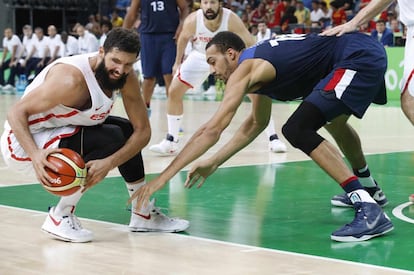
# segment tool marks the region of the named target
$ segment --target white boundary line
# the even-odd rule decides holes
[[[402,269],[393,268],[370,264],[356,262],[313,255],[299,253],[274,249],[259,247],[254,246],[218,240],[211,239],[200,237],[174,233],[163,233],[151,232],[157,234],[168,234],[176,238],[181,238],[192,239],[205,242],[230,246],[236,247],[240,248],[242,253],[249,253],[259,251],[264,251],[273,254],[280,254],[289,255],[316,260],[323,260],[328,262],[341,263],[357,266],[361,266],[370,267],[377,269],[388,271],[393,271],[398,272],[402,274],[413,274],[413,272]],[[109,222],[103,221],[84,218],[79,218],[82,220],[109,225],[113,225],[109,229],[116,231],[127,232],[131,232],[127,229],[127,225],[125,225]],[[26,209],[12,206],[0,205],[0,208],[6,208],[32,213],[37,215],[42,214],[47,215],[47,212],[44,212],[36,210]]]
[[[414,204],[410,202],[406,202],[408,203],[404,203],[396,207],[392,210],[392,214],[397,218],[403,221],[414,224],[414,219],[412,219],[404,215],[402,212],[404,208],[409,206]]]

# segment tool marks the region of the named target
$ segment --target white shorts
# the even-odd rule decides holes
[[[184,61],[181,65],[177,71],[175,76],[183,83],[192,88],[201,86],[205,80],[206,80],[210,73],[209,66],[206,60],[206,55],[197,51],[192,50]]]
[[[414,37],[413,39],[414,33],[414,25],[412,25],[407,27],[407,38],[405,46],[404,61],[404,71],[403,75],[401,91],[402,93],[407,90],[408,90],[409,94],[414,97]]]
[[[28,156],[15,137],[15,136],[6,126],[6,128],[1,137],[0,142],[2,155],[4,160],[8,167],[16,171],[21,172],[27,174],[33,174],[33,176],[35,172],[31,160]],[[61,127],[44,130],[41,132],[32,134],[33,137],[36,143],[39,148],[58,148],[61,138],[68,135],[72,135],[77,131],[77,127],[73,126],[67,126],[65,127]]]

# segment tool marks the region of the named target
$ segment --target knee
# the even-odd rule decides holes
[[[300,138],[301,134],[301,130],[299,124],[290,120],[288,120],[282,127],[282,132],[285,137],[289,142],[290,144],[296,148],[299,148]]]

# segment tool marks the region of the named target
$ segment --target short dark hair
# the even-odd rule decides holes
[[[124,28],[114,28],[108,33],[103,46],[105,52],[110,52],[113,48],[117,48],[121,51],[129,53],[134,53],[138,56],[140,49],[140,44],[139,37],[136,31]]]
[[[217,34],[207,43],[206,48],[207,49],[213,45],[215,45],[220,51],[220,52],[224,53],[230,48],[240,52],[241,51],[246,48],[246,46],[242,39],[239,36],[232,32],[228,31],[224,31]]]

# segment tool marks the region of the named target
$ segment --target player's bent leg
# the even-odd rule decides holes
[[[347,122],[349,116],[343,115],[331,121],[333,122],[324,126],[335,140],[337,144],[351,165],[355,174],[359,179],[365,189],[382,208],[389,203],[384,193],[375,180],[371,176],[370,172],[367,166],[365,158],[363,154],[360,139],[356,132]],[[345,192],[342,194],[336,195],[331,198],[331,203],[333,206],[346,207],[353,207],[352,203]]]
[[[402,110],[405,115],[414,126],[414,96],[412,96],[406,89],[401,95],[401,99],[400,97],[401,102],[401,106]]]
[[[190,88],[186,84],[181,82],[176,76],[172,81],[169,92],[169,96],[167,100],[167,109],[168,131],[166,136],[160,143],[150,146],[149,150],[162,156],[172,156],[177,154],[178,152],[179,133],[183,114],[183,99],[185,92]]]

